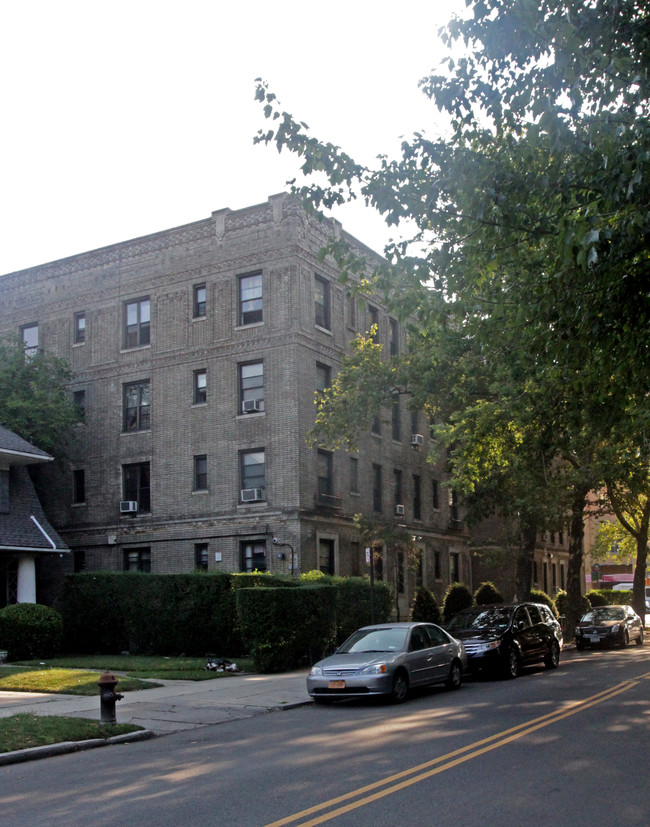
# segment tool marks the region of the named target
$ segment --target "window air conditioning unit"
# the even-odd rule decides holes
[[[403,504],[396,504],[395,507],[395,515],[398,516],[403,516],[405,513],[405,508]]]
[[[262,489],[253,488],[248,489],[242,489],[240,493],[242,502],[250,502],[259,501],[263,499],[262,493]]]
[[[138,509],[138,505],[137,501],[120,501],[120,513],[124,514],[133,513],[137,513]]]
[[[244,400],[242,403],[242,411],[245,413],[257,412],[261,410],[262,406],[263,400]]]
[[[411,445],[414,446],[419,446],[423,445],[423,441],[424,441],[423,435],[419,434],[412,434],[411,437]]]

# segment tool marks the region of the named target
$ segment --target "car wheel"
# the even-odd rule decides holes
[[[644,631],[642,627],[639,631],[639,635],[635,643],[639,646],[643,645],[644,641]]]
[[[550,669],[554,669],[558,667],[560,659],[560,647],[557,641],[553,640],[551,644],[549,655],[545,658],[544,663],[546,668]]]
[[[627,648],[627,647],[629,643],[629,634],[627,630],[628,629],[625,629],[621,641],[620,646],[621,644],[621,648]]]
[[[518,654],[515,648],[511,647],[508,651],[505,663],[505,668],[504,673],[506,678],[514,678],[518,677],[520,670],[520,663]]]
[[[448,677],[445,683],[446,688],[450,690],[455,690],[460,689],[462,682],[462,667],[459,661],[453,661],[450,666],[450,669]]]
[[[390,695],[391,699],[394,703],[401,703],[406,700],[408,693],[408,679],[404,671],[398,671],[394,676]]]

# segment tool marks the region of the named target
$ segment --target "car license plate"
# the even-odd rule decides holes
[[[589,635],[588,638],[590,641],[591,642],[599,642],[600,639],[599,636],[595,635]]]
[[[345,687],[345,681],[343,680],[330,680],[328,685],[329,689],[344,689]]]

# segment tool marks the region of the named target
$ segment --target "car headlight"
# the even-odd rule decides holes
[[[576,627],[575,630],[574,634],[578,636],[581,634],[581,627]]]
[[[500,645],[500,640],[491,641],[484,643],[478,645],[475,650],[477,652],[483,652],[498,649]]]
[[[323,672],[322,673],[322,669],[319,665],[315,665],[311,668],[310,672],[310,676],[322,676]]]
[[[365,667],[360,671],[360,674],[368,675],[379,674],[385,674],[387,671],[387,667],[386,663],[379,663],[377,664],[372,664]]]
[[[614,634],[618,633],[620,627],[618,623],[611,628],[611,633]]]

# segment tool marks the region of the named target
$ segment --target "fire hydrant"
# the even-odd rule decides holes
[[[115,707],[116,701],[123,699],[123,694],[114,691],[118,681],[112,672],[106,670],[101,675],[98,681],[98,685],[100,688],[100,717],[101,723],[105,723],[112,724],[116,723],[116,712]]]

